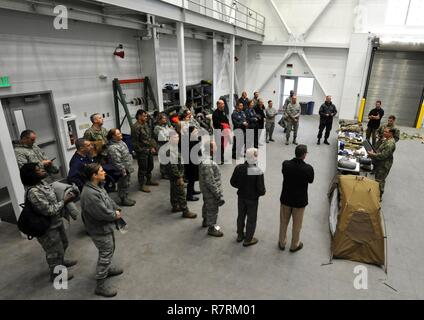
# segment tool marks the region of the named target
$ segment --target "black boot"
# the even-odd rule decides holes
[[[326,138],[324,141],[324,144],[329,145],[330,145],[330,144]]]
[[[320,139],[317,140],[317,145],[320,145]]]

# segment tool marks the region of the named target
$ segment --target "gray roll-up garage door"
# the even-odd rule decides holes
[[[410,52],[388,51],[378,50],[375,55],[372,70],[368,93],[364,119],[367,119],[368,112],[375,107],[375,100],[381,100],[385,115],[383,119],[383,123],[387,121],[387,117],[392,114],[396,116],[398,125],[405,126],[414,126],[424,86],[424,52]]]

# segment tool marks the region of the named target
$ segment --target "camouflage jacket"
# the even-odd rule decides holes
[[[395,129],[395,132],[393,137],[396,143],[397,142],[398,142],[400,138],[400,131],[397,127],[393,126],[393,127],[387,125],[389,124],[383,124],[385,125],[381,125],[377,131],[378,136],[380,140],[383,139],[383,134],[385,129],[387,128],[391,128]]]
[[[88,182],[84,187],[81,196],[81,211],[84,224],[88,233],[91,235],[103,235],[113,233],[115,228],[116,212],[119,208],[117,204],[110,198],[105,189],[101,186],[97,186],[90,182]]]
[[[105,147],[108,141],[107,142],[107,137],[108,131],[103,127],[102,126],[100,130],[98,130],[93,126],[91,127],[85,131],[83,138],[89,141],[102,141],[103,143],[103,149],[99,152],[98,150],[98,154],[100,154],[103,156],[107,156],[107,152]]]
[[[199,166],[199,181],[200,189],[204,197],[211,197],[211,196],[217,200],[221,199],[223,196],[223,192],[221,180],[221,176],[219,168],[216,162],[210,160],[202,162]]]
[[[166,165],[168,174],[170,178],[170,180],[176,180],[184,177],[184,164],[182,164],[182,160],[180,151],[175,150],[168,150],[166,153],[170,160],[168,164]],[[172,162],[176,162],[177,159],[177,164]]]
[[[63,200],[58,201],[55,191],[51,185],[43,181],[38,184],[27,189],[27,197],[35,211],[40,214],[51,217],[51,222],[50,229],[58,227],[63,223],[62,219],[64,204]]]
[[[374,159],[377,166],[382,167],[390,168],[393,162],[393,154],[396,148],[396,145],[394,139],[388,139],[383,141],[383,142],[378,148],[376,152],[376,155],[370,157]]]
[[[110,140],[107,146],[107,152],[110,163],[118,169],[122,171],[126,170],[130,173],[134,172],[134,169],[132,165],[133,160],[128,148],[125,142],[121,141]]]
[[[164,144],[169,141],[169,138],[171,130],[173,130],[171,126],[167,124],[163,125],[156,125],[154,129],[154,132],[155,138],[157,141],[159,145],[160,145]]]
[[[85,131],[83,138],[89,141],[97,141],[102,140],[104,144],[107,144],[107,137],[108,131],[103,127],[102,126],[100,130],[98,130],[93,126],[91,127]]]
[[[266,107],[265,110],[266,118],[266,122],[271,122],[271,123],[275,121],[275,116],[276,118],[277,111],[276,109],[272,107],[273,108]]]
[[[25,164],[28,163],[38,163],[42,169],[43,168],[44,168],[43,164],[40,162],[47,159],[47,158],[44,152],[35,144],[33,146],[29,146],[18,143],[14,145],[14,149],[19,169]]]
[[[131,131],[131,137],[134,149],[136,153],[144,153],[149,152],[153,148],[157,148],[157,145],[152,133],[150,126],[147,122],[143,124],[137,122],[132,125]]]
[[[301,113],[300,105],[297,103],[295,104],[289,103],[285,111],[285,117],[290,121],[291,121],[295,118],[299,118],[299,117]]]

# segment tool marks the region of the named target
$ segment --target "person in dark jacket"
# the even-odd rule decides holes
[[[332,96],[326,96],[326,101],[321,106],[319,110],[320,119],[319,130],[317,137],[317,144],[320,145],[320,140],[321,140],[324,128],[325,128],[324,144],[325,144],[329,145],[328,138],[329,138],[332,127],[333,119],[336,114],[337,114],[337,110],[335,106],[332,102],[331,100]]]
[[[96,295],[107,297],[112,297],[118,294],[116,290],[107,286],[106,281],[107,278],[119,275],[123,273],[122,269],[111,266],[115,248],[115,241],[114,230],[116,227],[116,223],[121,217],[121,210],[118,206],[109,196],[103,186],[106,174],[102,167],[98,164],[90,164],[84,167],[84,176],[87,182],[83,189],[81,196],[82,217],[86,230],[99,252],[96,270],[96,277],[97,283],[95,291]]]
[[[25,198],[29,201],[34,211],[39,214],[50,217],[50,225],[45,234],[37,238],[37,240],[45,251],[47,263],[50,270],[50,281],[53,282],[60,271],[56,270],[56,267],[61,266],[68,268],[77,264],[77,260],[66,260],[64,256],[69,243],[62,219],[64,207],[75,198],[75,194],[71,192],[65,195],[63,199],[58,200],[55,191],[51,185],[45,182],[45,179],[48,175],[44,168],[38,163],[26,163],[21,167],[20,172],[21,180],[26,190],[26,194]],[[73,276],[69,271],[67,275],[67,280],[71,280]]]
[[[220,141],[221,142],[220,149],[220,164],[224,164],[224,157],[225,149],[224,136],[222,132],[224,128],[225,124],[229,127],[230,122],[224,110],[225,108],[225,104],[223,100],[218,100],[217,104],[217,108],[213,113],[212,117],[213,123],[213,127],[216,131],[216,136],[215,141]]]
[[[258,148],[258,125],[259,117],[256,113],[254,108],[255,104],[254,100],[250,100],[248,104],[248,108],[245,110],[246,118],[248,124],[248,128],[250,132],[253,131],[253,136],[254,134],[253,140],[252,142],[251,140],[251,136],[248,131],[246,138],[246,148],[252,148],[252,145],[254,148]],[[253,141],[253,145],[252,144]]]
[[[250,148],[246,152],[247,161],[243,164],[236,166],[231,178],[230,183],[233,187],[238,189],[238,207],[237,230],[237,242],[240,242],[244,240],[243,246],[249,246],[254,245],[259,241],[254,236],[256,226],[259,197],[265,195],[266,192],[264,180],[264,175],[261,169],[257,165],[258,150],[254,148]],[[246,233],[244,231],[246,223]]]
[[[265,121],[266,117],[265,110],[265,106],[263,101],[264,100],[260,98],[254,108],[255,111],[258,117],[258,123],[257,121],[258,129],[258,138],[259,140],[261,136],[264,128],[265,128]]]
[[[91,154],[93,147],[90,141],[83,138],[79,138],[75,143],[77,150],[71,159],[69,165],[70,170],[69,171],[67,178],[68,183],[77,185],[78,188],[81,192],[85,182],[82,176],[82,170],[85,165],[95,162],[94,161],[91,156]]]
[[[305,208],[308,204],[308,184],[313,183],[314,177],[314,172],[313,167],[304,161],[307,154],[307,145],[298,145],[295,150],[296,157],[291,160],[284,161],[282,165],[283,183],[282,193],[280,199],[281,204],[280,213],[280,226],[279,241],[278,245],[281,250],[285,250],[287,228],[291,217],[293,217],[292,236],[290,251],[295,252],[303,248],[303,244],[300,240],[300,234]]]
[[[232,154],[232,158],[238,160],[242,154],[242,152],[246,143],[246,131],[248,124],[246,119],[246,115],[243,109],[243,103],[239,102],[236,107],[231,117],[232,119],[234,133],[233,144]]]
[[[247,92],[245,91],[243,91],[241,96],[238,101],[238,103],[242,103],[243,104],[243,108],[246,109],[248,106],[249,98],[248,100]]]

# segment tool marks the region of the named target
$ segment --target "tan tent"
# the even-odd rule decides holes
[[[329,194],[331,203],[330,216],[330,229],[333,235],[332,244],[332,256],[335,258],[341,258],[360,262],[385,266],[385,234],[379,199],[380,197],[378,183],[365,177],[350,175],[340,175],[335,180]]]

